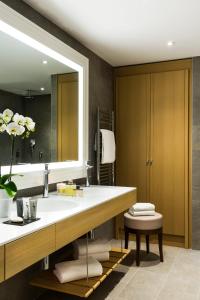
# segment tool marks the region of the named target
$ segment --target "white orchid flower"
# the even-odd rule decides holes
[[[0,124],[3,124],[4,123],[3,119],[3,115],[4,114],[0,113]]]
[[[19,125],[18,131],[18,135],[22,135],[25,131],[25,127],[21,125]]]
[[[13,116],[13,112],[9,109],[6,109],[4,110],[2,116],[3,114],[3,119],[5,123],[9,123],[11,120]]]
[[[18,136],[23,134],[25,130],[26,129],[22,126],[14,122],[12,122],[8,124],[6,128],[7,133],[10,135]]]
[[[4,132],[6,131],[9,135],[18,136],[29,137],[30,133],[35,131],[35,122],[29,117],[24,117],[24,116],[17,113],[14,114],[10,109],[7,109],[2,112],[4,113],[0,113],[0,133]]]
[[[25,117],[24,120],[25,122],[24,123],[29,131],[34,131],[35,127],[35,122],[29,117]]]
[[[0,127],[0,133],[4,132],[6,130],[7,126],[4,124],[3,123]]]
[[[31,122],[33,123],[30,123],[27,127],[28,130],[33,132],[35,129],[35,122]]]
[[[18,124],[24,126],[25,124],[25,117],[24,116],[17,113],[13,116],[13,121]]]

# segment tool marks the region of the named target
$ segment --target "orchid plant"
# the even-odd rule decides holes
[[[11,138],[11,151],[10,168],[10,173],[2,176],[1,175],[0,173],[0,189],[4,189],[7,193],[9,197],[13,197],[15,196],[17,192],[17,188],[15,184],[11,179],[12,177],[16,175],[17,174],[12,174],[13,158],[14,154],[14,150],[15,138],[20,136],[22,138],[27,138],[29,137],[31,133],[35,131],[35,123],[30,117],[26,117],[17,113],[14,114],[13,111],[9,109],[5,109],[2,114],[1,112],[0,115],[0,134],[8,134]]]

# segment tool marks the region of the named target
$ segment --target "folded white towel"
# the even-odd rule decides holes
[[[133,205],[134,212],[135,211],[155,211],[155,205],[151,203],[139,203],[139,202]]]
[[[116,150],[115,139],[114,132],[109,130],[103,129],[101,129],[102,139],[102,153],[101,162],[102,164],[111,163],[115,162],[116,156]]]
[[[81,260],[68,261],[56,264],[55,266],[55,270],[53,272],[59,281],[60,283],[64,283],[76,280],[82,279],[87,277],[86,259],[79,259]],[[102,266],[97,260],[92,257],[88,257],[88,276],[91,277],[101,276],[103,272],[103,270]]]
[[[131,214],[133,216],[154,216],[155,215],[155,211],[134,211],[133,209],[129,209],[129,214]]]
[[[110,257],[110,253],[108,252],[102,252],[98,253],[93,253],[89,255],[94,258],[98,261],[100,262],[107,261],[108,261]],[[79,257],[74,257],[77,259],[81,259],[85,258],[86,260],[86,256],[84,255],[79,255]]]
[[[90,254],[94,253],[107,252],[111,251],[111,244],[108,240],[102,239],[96,239],[94,240],[89,240],[88,245],[88,253]],[[78,257],[81,255],[86,255],[86,240],[84,239],[78,239],[73,243],[74,249],[74,254]]]

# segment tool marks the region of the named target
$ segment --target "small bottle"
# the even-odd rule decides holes
[[[30,218],[30,198],[28,197],[24,197],[23,200],[23,217],[25,220],[29,220]]]
[[[17,198],[16,200],[17,212],[17,216],[23,218],[23,198]]]
[[[37,218],[37,200],[36,198],[34,199],[30,199],[29,204],[30,202],[30,219],[32,220],[36,220]]]
[[[64,183],[58,183],[57,186],[57,190],[58,194],[64,194],[65,192],[66,184]]]
[[[75,196],[76,184],[73,183],[73,180],[69,180],[67,184],[66,183],[65,191],[65,195],[70,196]]]
[[[81,189],[80,185],[77,185],[76,188],[75,193],[76,191],[76,196],[79,197],[83,197],[83,189]]]

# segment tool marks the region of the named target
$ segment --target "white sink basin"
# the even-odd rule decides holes
[[[108,187],[96,186],[90,186],[92,187],[84,188],[84,196],[88,197],[101,196],[110,196],[115,195],[116,192],[114,188],[112,187],[106,186]]]
[[[73,201],[71,201],[66,199],[62,199],[59,197],[55,197],[54,195],[54,199],[48,198],[42,198],[38,199],[37,210],[39,212],[53,212],[64,211],[72,209],[77,207],[79,204]]]

